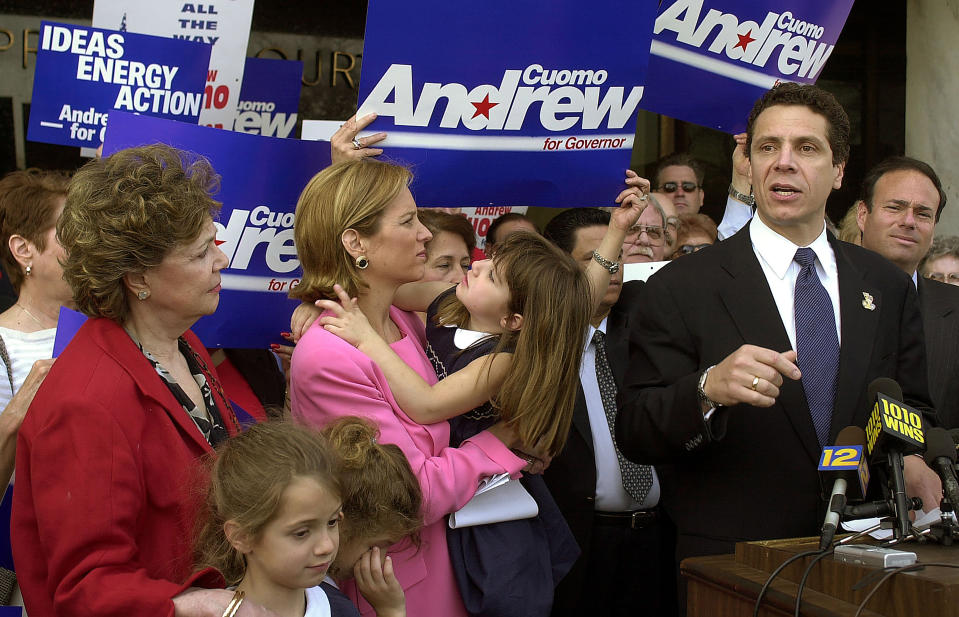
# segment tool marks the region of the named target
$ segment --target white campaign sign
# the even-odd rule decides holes
[[[245,64],[254,0],[212,0],[202,3],[197,3],[174,0],[96,0],[92,22],[95,27],[168,37],[200,41],[213,44],[203,106],[198,124],[231,130],[235,119]]]

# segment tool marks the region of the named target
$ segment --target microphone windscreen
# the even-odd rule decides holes
[[[902,401],[902,391],[901,387],[895,380],[884,377],[879,377],[872,381],[868,388],[868,400],[874,402],[878,394],[881,393],[892,399],[898,401]]]
[[[948,458],[951,462],[956,463],[956,450],[955,445],[948,431],[938,427],[934,427],[926,430],[925,435],[926,450],[924,454],[924,458],[927,464],[931,466],[934,460],[940,457]]]
[[[835,445],[840,446],[861,446],[865,447],[867,442],[865,430],[863,428],[855,426],[847,426],[838,433]]]

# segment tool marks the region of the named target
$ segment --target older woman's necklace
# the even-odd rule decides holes
[[[14,304],[21,309],[25,313],[30,317],[39,325],[44,329],[50,328],[45,324],[24,306],[18,302]]]

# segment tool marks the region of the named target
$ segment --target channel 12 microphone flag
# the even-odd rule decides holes
[[[303,272],[294,246],[293,227],[295,207],[301,191],[315,174],[330,164],[330,143],[323,141],[310,141],[253,135],[124,113],[115,113],[111,117],[103,154],[107,156],[121,149],[160,142],[205,156],[221,177],[220,190],[213,198],[223,204],[216,225],[218,246],[229,258],[229,265],[221,273],[220,303],[215,314],[201,318],[192,329],[208,347],[263,348],[274,342],[284,343],[279,332],[289,330],[289,319],[298,302],[288,298],[288,291],[299,282]]]
[[[102,143],[110,112],[120,110],[196,124],[201,111],[211,48],[210,44],[44,21],[41,26],[28,128],[28,140],[63,145],[96,148]]]
[[[411,165],[414,175],[413,192],[420,206],[518,205],[556,207],[608,206],[622,187],[624,172],[629,164],[639,103],[643,97],[650,40],[657,0],[596,0],[586,10],[581,2],[566,0],[538,3],[492,0],[477,4],[434,0],[369,0],[358,115],[375,112],[379,115],[366,134],[385,130],[389,134],[383,146],[389,159]]]
[[[834,48],[854,0],[819,1],[801,0],[664,0],[654,24],[645,92],[640,108],[733,134],[745,131],[748,116],[755,101],[777,82],[815,83]]]

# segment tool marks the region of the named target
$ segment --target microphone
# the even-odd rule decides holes
[[[927,447],[924,457],[927,465],[936,471],[942,481],[943,490],[947,499],[951,502],[954,508],[959,507],[959,483],[955,474],[956,452],[955,445],[948,431],[942,428],[935,427],[928,429],[925,436]]]
[[[824,551],[831,545],[842,514],[846,506],[847,499],[858,500],[864,499],[865,491],[869,478],[868,466],[865,459],[864,450],[867,441],[865,432],[861,427],[849,426],[839,432],[835,446],[824,446],[818,469],[821,473],[821,478],[827,483],[832,478],[833,484],[829,504],[822,529],[819,550]]]
[[[851,506],[846,506],[842,515],[845,520],[850,520],[870,518],[883,518],[895,515],[895,504],[890,500],[885,500]],[[907,501],[907,506],[909,510],[920,510],[922,507],[922,501],[918,498],[913,498]]]
[[[889,466],[892,483],[892,496],[896,506],[896,523],[894,530],[896,538],[901,541],[911,533],[911,523],[908,517],[908,509],[903,472],[903,455],[909,453],[918,453],[925,450],[922,417],[920,413],[901,402],[902,390],[898,383],[889,378],[877,378],[870,385],[868,391],[869,400],[876,400],[865,429],[867,437],[867,449],[873,463],[885,459]]]

